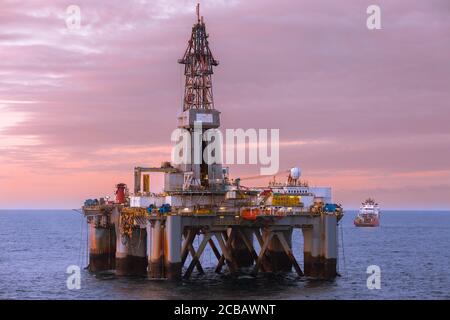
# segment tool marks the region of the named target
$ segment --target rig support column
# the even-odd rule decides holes
[[[322,276],[326,279],[331,279],[337,276],[337,272],[336,268],[337,264],[337,254],[338,250],[337,245],[338,244],[337,237],[337,217],[334,215],[323,215],[323,221],[325,234],[324,241],[324,251],[323,249],[324,256],[323,263]]]
[[[93,272],[97,272],[109,270],[113,270],[115,267],[115,259],[116,243],[114,225],[107,225],[106,227],[98,226],[92,221],[89,225],[89,271]]]
[[[147,259],[146,254],[147,250],[146,246],[147,242],[147,233],[145,228],[138,227],[134,227],[132,231],[131,237],[121,234],[117,237],[116,264],[116,275],[121,276],[141,276],[147,274]]]
[[[149,257],[149,276],[152,278],[164,278],[163,261],[163,240],[164,232],[161,220],[156,220],[151,222],[151,253]]]
[[[152,229],[150,221],[146,226],[147,237],[146,248],[146,254],[148,262],[148,270],[150,266],[150,262],[152,243]]]
[[[181,279],[182,268],[181,255],[182,232],[181,227],[181,216],[177,216],[169,215],[167,217],[165,231],[166,234],[164,244],[165,248],[164,252],[165,252],[164,260],[165,266],[165,275],[168,280],[177,280]]]
[[[310,272],[309,276],[314,277],[321,277],[322,273],[322,240],[321,242],[322,234],[322,227],[323,229],[322,219],[320,216],[316,216],[312,231],[311,252],[311,256],[309,266],[310,264]]]
[[[313,229],[311,228],[303,228],[302,230],[304,241],[304,272],[305,276],[311,276],[313,267],[312,252]]]
[[[284,249],[278,237],[272,237],[267,250],[270,262],[264,265],[267,271],[276,272],[288,272],[292,270],[292,263],[290,259],[286,254]],[[292,234],[293,228],[287,230],[281,231],[283,234],[290,248],[292,248]],[[266,239],[269,231],[265,230],[263,234],[263,238]]]
[[[238,232],[231,242],[231,247],[233,258],[239,268],[244,267],[251,267],[254,263],[254,258],[251,252],[247,246],[244,241],[246,240],[248,243],[253,244],[254,238],[253,233],[251,229],[241,228],[239,234]],[[228,235],[230,235],[231,228],[228,232]],[[242,237],[246,238],[245,240]]]

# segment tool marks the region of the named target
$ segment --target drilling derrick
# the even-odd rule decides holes
[[[202,134],[209,129],[217,129],[220,125],[220,112],[215,110],[214,106],[212,86],[212,81],[213,67],[218,66],[218,61],[215,60],[209,47],[208,36],[205,24],[199,12],[199,5],[197,5],[197,21],[192,28],[191,36],[186,50],[182,59],[177,60],[179,64],[184,64],[185,84],[182,115],[179,118],[179,127],[188,130],[191,134],[191,161],[179,167],[180,170],[192,175],[189,179],[194,187],[195,185],[207,188],[214,184],[221,183],[223,177],[221,164],[217,163],[207,164],[203,156],[207,144],[204,140],[196,142],[197,136],[193,134],[194,130],[200,131],[199,126]],[[194,149],[192,146],[200,144],[202,148]],[[200,163],[194,160],[200,158]]]
[[[185,89],[183,105],[183,111],[191,109],[214,109],[214,106],[211,77],[213,73],[213,66],[220,64],[215,60],[209,47],[208,38],[209,36],[206,32],[206,28],[202,16],[200,19],[199,8],[197,4],[197,22],[193,27],[191,37],[188,43],[188,46],[182,59],[179,59],[178,62],[185,65]]]

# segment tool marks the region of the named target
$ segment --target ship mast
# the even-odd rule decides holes
[[[214,109],[212,82],[213,66],[217,66],[219,63],[213,56],[209,47],[208,36],[203,18],[200,15],[200,4],[197,4],[197,23],[193,26],[190,40],[188,41],[188,45],[183,58],[178,60],[178,63],[185,65],[185,89],[183,103],[183,111],[191,109]]]

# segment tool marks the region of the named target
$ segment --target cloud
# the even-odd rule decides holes
[[[365,26],[369,1],[352,0],[344,2],[279,0],[219,1],[203,1],[201,10],[206,22],[214,55],[220,62],[213,79],[216,108],[222,112],[223,128],[280,128],[282,168],[300,164],[306,174],[322,183],[336,186],[343,197],[350,201],[345,190],[359,196],[346,177],[351,172],[361,172],[358,184],[374,174],[378,177],[393,176],[406,188],[411,181],[404,176],[427,171],[438,172],[449,170],[450,146],[449,108],[450,54],[450,6],[446,0],[379,1],[382,11],[382,31],[369,31]],[[0,109],[0,160],[9,164],[0,166],[0,175],[10,171],[11,192],[9,206],[24,200],[14,194],[28,194],[34,191],[14,183],[25,171],[33,181],[45,180],[48,175],[63,175],[49,185],[50,191],[60,189],[70,178],[74,185],[100,178],[97,188],[129,174],[132,167],[144,163],[158,164],[167,157],[171,131],[177,126],[176,117],[181,110],[182,68],[176,62],[183,54],[195,17],[195,1],[108,1],[108,5],[99,1],[78,0],[81,11],[81,29],[76,32],[66,29],[66,3],[50,1],[30,2],[3,1],[0,16]],[[374,190],[382,187],[383,181],[377,178],[370,186]],[[237,172],[252,175],[251,168],[235,168]],[[401,189],[403,193],[420,195],[415,189]],[[434,184],[439,185],[437,178],[426,177]],[[79,200],[80,195],[74,195],[74,202]]]

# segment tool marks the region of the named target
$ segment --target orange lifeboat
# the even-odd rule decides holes
[[[246,220],[250,220],[252,221],[256,220],[257,216],[260,214],[260,210],[257,208],[244,208],[241,213],[241,217]]]

